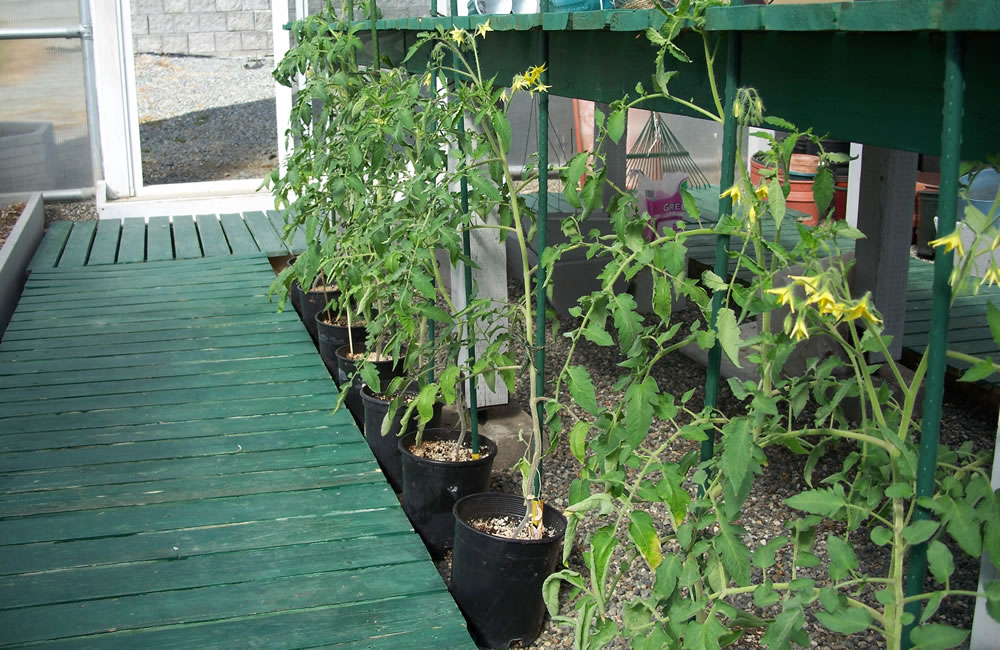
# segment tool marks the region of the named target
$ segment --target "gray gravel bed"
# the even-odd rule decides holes
[[[136,57],[135,66],[144,185],[233,179],[262,178],[275,167],[277,156],[273,69],[273,58],[256,59],[142,54]]]
[[[808,487],[802,478],[805,459],[783,448],[768,449],[768,466],[759,478],[738,522],[748,530],[746,541],[751,549],[787,532],[785,522],[803,515],[784,505],[784,499]],[[946,398],[942,423],[942,442],[953,444],[971,438],[978,449],[993,449],[997,424],[997,411],[995,407],[950,391]],[[705,367],[678,353],[664,360],[653,374],[661,390],[678,396],[691,389],[696,390],[692,402],[699,405],[704,399]],[[616,347],[601,347],[582,341],[575,360],[587,368],[593,378],[598,398],[610,404],[624,396],[611,390],[619,370],[616,366],[622,359]],[[577,477],[580,466],[565,444],[560,444],[544,463],[544,495],[548,505],[562,509],[566,507],[570,483]],[[844,637],[829,631],[810,616],[807,626],[813,648],[833,650],[847,648],[867,649],[881,647],[881,639],[873,632]],[[884,575],[887,555],[868,540],[868,531],[862,529],[851,534],[862,570]],[[954,598],[946,600],[933,620],[966,628],[971,626],[974,603],[971,598]],[[618,593],[642,597],[649,595],[655,577],[643,566],[625,575]],[[534,647],[544,648],[572,647],[573,629],[555,625],[548,619]],[[957,571],[951,583],[975,590],[978,578],[978,560],[962,559],[963,553],[955,551]],[[839,470],[844,456],[851,450],[848,444],[829,450],[814,472],[814,483],[824,476]],[[546,339],[547,366],[553,373],[565,362],[568,338],[550,335]],[[512,470],[494,473],[492,489],[510,493],[520,493],[520,476]],[[747,408],[724,387],[720,395],[720,409],[731,414]],[[816,553],[824,558],[826,534],[843,532],[841,525],[833,523],[817,534]],[[770,576],[776,580],[790,574],[791,558],[779,556]],[[648,442],[653,446],[672,432],[664,422],[654,422]],[[582,558],[582,545],[578,544],[569,561],[570,568],[586,573]],[[674,461],[695,447],[696,443],[685,442],[670,452]],[[758,648],[759,635],[749,634],[736,645],[741,648]],[[514,398],[525,408],[528,402],[527,383],[522,381]],[[824,565],[810,570],[798,570],[798,577],[825,577]],[[623,598],[609,603],[608,613],[620,621]],[[686,324],[700,316],[695,309],[689,307],[678,315]],[[572,328],[572,318],[562,318],[561,331]],[[618,639],[609,647],[628,648],[627,640]],[[752,600],[748,595],[742,605],[754,612]],[[650,511],[654,518],[665,517],[667,512]],[[447,557],[438,567],[447,575]],[[581,525],[578,542],[588,529]],[[759,616],[776,613],[756,610]],[[569,615],[571,611],[565,607],[561,613]],[[512,284],[511,296],[518,291]]]

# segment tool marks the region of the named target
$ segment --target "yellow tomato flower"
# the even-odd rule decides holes
[[[738,181],[737,183],[722,193],[719,198],[731,197],[734,203],[739,204],[743,202],[742,190]]]
[[[777,296],[780,305],[784,306],[787,305],[793,314],[795,310],[794,295],[794,285],[788,285],[783,287],[768,289],[766,292]]]
[[[456,27],[451,30],[450,35],[451,39],[455,41],[458,44],[462,44],[465,38],[465,34],[464,30]]]
[[[871,295],[866,293],[862,298],[845,310],[844,316],[844,320],[851,321],[861,318],[880,325],[883,321],[875,315],[871,308],[869,297]]]
[[[807,295],[810,295],[817,290],[818,278],[810,276],[788,276],[794,283],[802,286],[805,288]]]
[[[808,331],[805,322],[804,317],[800,316],[796,321],[792,330],[791,335],[800,341],[809,337]]]
[[[551,87],[551,85],[545,85],[538,82],[531,90],[532,93],[537,92],[547,92]]]
[[[934,247],[943,247],[946,253],[957,249],[959,257],[964,256],[964,248],[957,229],[949,235],[930,241],[929,244]]]
[[[542,74],[546,68],[546,64],[543,63],[541,66],[533,66],[525,72],[524,77],[529,85],[538,83]]]
[[[493,31],[489,23],[489,19],[476,27],[476,35],[480,37],[485,37],[486,33]]]
[[[755,194],[759,200],[768,200],[768,188],[766,184],[762,184],[755,189]]]
[[[1000,269],[994,262],[983,277],[980,284],[987,286],[994,284],[1000,285]]]
[[[832,307],[837,304],[836,300],[832,294],[828,289],[824,289],[820,291],[813,292],[806,302],[806,304],[817,304],[817,307],[820,313],[831,313]]]
[[[514,79],[511,87],[514,91],[523,90],[528,88],[529,84],[527,80],[524,76],[520,75],[516,75]]]

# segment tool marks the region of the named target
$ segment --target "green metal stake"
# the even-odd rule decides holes
[[[478,415],[477,378],[469,378],[468,398],[470,413],[470,440],[473,454],[478,458],[480,451],[480,446],[478,428]],[[467,306],[472,302],[472,267],[468,264],[464,264],[465,297]],[[464,175],[460,180],[460,194],[461,208],[464,214],[468,214],[468,184],[467,179]],[[468,325],[472,339],[467,351],[470,366],[475,364],[476,354],[475,349],[474,322]],[[471,260],[471,238],[469,229],[464,229],[463,234],[463,254]],[[451,0],[450,9],[453,18],[458,16],[458,9],[457,0]],[[461,134],[465,132],[464,120],[459,120],[458,127]],[[458,68],[459,61],[457,57],[453,57],[453,67]],[[458,84],[457,74],[452,81]]]
[[[929,338],[920,450],[917,469],[916,498],[933,496],[934,490],[943,396],[951,296],[949,280],[953,267],[953,253],[945,253],[939,250],[935,256],[932,292],[932,308]],[[964,78],[963,67],[963,37],[961,33],[948,32],[946,44],[941,160],[941,172],[938,233],[954,232],[956,221],[963,111]],[[927,542],[912,547],[910,552],[905,592],[907,598],[922,593],[927,566]],[[905,650],[911,647],[910,632],[919,620],[922,607],[920,601],[911,601],[905,605],[905,612],[914,616],[913,622],[903,628],[902,646]],[[919,505],[914,512],[914,521],[927,520],[931,514]]]
[[[724,190],[733,185],[735,176],[737,124],[732,112],[738,86],[739,68],[739,52],[741,45],[741,35],[737,32],[727,32],[727,57],[724,105],[723,144],[720,189]],[[721,346],[717,341],[709,352],[708,358],[704,405],[708,408],[715,408],[718,399],[721,365]],[[719,277],[728,277],[728,251],[730,235],[721,234],[716,236],[714,271]],[[715,432],[711,432],[701,446],[701,460],[706,461],[714,455]],[[727,196],[719,199],[719,222],[732,214],[732,198]],[[716,328],[718,312],[722,305],[722,293],[716,291],[712,298],[711,327]],[[742,5],[742,0],[733,0],[732,5]]]
[[[541,261],[547,245],[548,185],[547,180],[548,168],[549,97],[547,92],[539,92],[538,144],[538,162],[539,186],[536,237],[536,247],[538,259],[536,275],[536,336],[535,365],[537,377],[536,390],[536,397],[541,398],[545,393],[545,365],[546,301],[545,288],[546,276]],[[542,85],[548,85],[549,36],[543,28],[539,36],[539,57],[542,65],[546,68],[542,73],[539,80]],[[541,488],[541,462],[539,464],[534,483],[535,496],[540,496]],[[544,415],[541,403],[537,406],[539,422],[544,422]],[[548,0],[542,0],[540,10],[545,13],[548,9]]]
[[[370,9],[370,26],[372,45],[372,52],[373,60],[372,64],[375,75],[379,75],[380,63],[380,54],[378,36],[376,25],[377,11],[377,4],[376,0],[370,0],[371,4]]]
[[[436,326],[433,320],[428,318],[427,320],[429,327],[429,341],[432,352],[432,356],[427,374],[427,380],[428,384],[433,383],[435,378],[433,353],[436,335]],[[437,77],[432,75],[430,90],[432,95],[435,95],[437,91]],[[436,14],[437,0],[431,0],[430,5],[430,14],[433,18]],[[436,280],[432,279],[432,286],[436,286]],[[431,263],[436,265],[436,261]]]

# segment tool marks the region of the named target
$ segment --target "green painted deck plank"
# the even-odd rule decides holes
[[[150,322],[138,324],[100,325],[80,328],[76,335],[82,338],[89,336],[102,336],[115,341],[115,337],[136,340],[161,338],[183,338],[194,332],[210,333],[214,330],[222,330],[229,328],[263,329],[273,327],[281,329],[296,326],[295,322],[290,323],[282,315],[275,313],[262,313],[255,315],[247,315],[235,321],[223,315],[212,318],[202,318],[195,322]],[[60,333],[54,330],[41,330],[33,332],[29,330],[22,330],[3,340],[8,349],[22,349],[37,346],[39,342],[49,338],[62,338],[65,333]]]
[[[343,430],[357,430],[353,421],[344,409],[333,415],[325,408],[307,412],[258,415],[254,417],[233,417],[201,418],[194,427],[188,420],[172,422],[109,426],[87,432],[86,437],[82,437],[79,431],[68,427],[43,433],[10,432],[0,436],[0,451],[9,452],[56,448],[70,448],[95,445],[136,444],[146,441],[175,440],[188,437],[235,436],[250,433],[273,433],[284,436],[299,427],[306,429],[329,429],[331,442]]]
[[[75,269],[83,266],[89,254],[91,245],[96,228],[96,221],[83,221],[74,223],[65,247],[59,260],[58,267]]]
[[[288,254],[289,248],[285,244],[265,213],[260,211],[246,212],[243,217],[261,251],[268,256],[280,256]]]
[[[175,246],[175,255],[177,259],[195,258],[199,258],[203,257],[201,243],[195,225],[193,217],[189,215],[172,216],[174,242]]]
[[[219,323],[206,325],[201,323],[181,322],[170,321],[163,323],[162,329],[129,331],[121,333],[113,332],[106,333],[99,327],[84,330],[78,333],[76,338],[67,340],[49,332],[50,336],[23,337],[10,339],[0,348],[0,352],[24,351],[35,350],[48,339],[59,338],[62,349],[86,348],[91,346],[94,339],[87,338],[93,336],[99,337],[101,345],[140,343],[198,338],[203,339],[228,336],[237,337],[245,335],[255,335],[264,332],[284,333],[303,329],[299,323],[291,322],[284,318],[272,318],[269,314],[242,320],[234,321],[220,319]]]
[[[328,508],[306,513],[297,517],[262,519],[236,525],[146,532],[126,538],[122,537],[68,540],[56,545],[46,542],[0,547],[0,575],[6,575],[109,564],[158,560],[173,560],[213,553],[227,553],[262,548],[340,540],[369,536],[375,531],[382,535],[412,531],[411,525],[397,506],[393,508],[374,508],[366,511],[333,513]]]
[[[123,631],[64,643],[50,642],[50,646],[94,647],[107,648],[168,647],[187,646],[221,648],[241,648],[248,638],[263,646],[277,650],[306,647],[403,648],[475,648],[460,616],[456,614],[455,604],[446,592],[432,592],[408,597],[290,611],[262,617],[217,621],[192,627],[174,628],[155,628],[136,631]]]
[[[292,429],[277,437],[273,431],[135,442],[128,444],[95,445],[67,448],[52,448],[46,453],[0,453],[0,464],[8,474],[4,479],[4,489],[10,494],[36,491],[44,484],[44,491],[85,486],[120,486],[139,483],[147,484],[181,478],[195,478],[298,468],[324,466],[329,469],[371,461],[371,456],[362,438],[346,426],[339,430],[323,427]]]
[[[291,324],[281,330],[263,332],[259,331],[240,334],[226,331],[222,332],[211,332],[206,335],[191,329],[191,336],[130,342],[113,342],[105,343],[98,338],[88,346],[85,340],[76,345],[29,349],[11,350],[0,348],[0,363],[56,359],[65,358],[67,347],[76,358],[93,357],[117,356],[135,353],[199,350],[202,346],[215,348],[224,347],[241,347],[257,345],[292,343],[303,341],[301,330]]]
[[[165,329],[172,329],[177,325],[160,319],[134,319],[124,322],[106,322],[108,320],[92,319],[87,323],[81,323],[75,333],[68,322],[44,328],[44,335],[35,334],[28,326],[6,332],[5,340],[40,340],[54,336],[100,336],[104,327],[108,334],[128,332],[144,332]],[[213,316],[202,315],[191,319],[186,325],[190,328],[200,329],[205,328],[224,327],[237,322],[242,324],[259,323],[263,326],[275,321],[269,319],[276,315],[274,311],[260,310],[244,311],[238,321],[233,321],[231,315],[218,314]]]
[[[106,300],[113,297],[131,295],[140,295],[147,292],[152,296],[178,291],[178,283],[185,283],[193,295],[205,288],[212,290],[228,287],[243,290],[251,290],[253,295],[267,296],[267,287],[273,279],[273,273],[267,273],[255,268],[248,268],[242,275],[222,281],[217,278],[215,270],[209,269],[202,274],[193,276],[179,275],[144,278],[142,282],[130,284],[126,278],[116,277],[94,278],[89,282],[74,278],[60,284],[49,278],[41,278],[32,285],[30,294],[25,297],[25,304],[48,303],[58,300],[91,299],[96,296],[102,296]]]
[[[104,395],[44,400],[46,408],[39,410],[38,405],[24,402],[7,405],[0,414],[0,423],[6,422],[8,418],[20,418],[32,415],[59,414],[74,414],[73,419],[79,421],[90,413],[108,409],[134,409],[141,407],[194,404],[207,401],[215,402],[219,409],[229,408],[231,400],[250,400],[267,398],[277,393],[286,396],[300,397],[313,396],[334,396],[336,392],[330,379],[313,380],[249,384],[238,386],[217,386],[193,389],[183,388],[135,393],[118,394],[110,398]],[[77,416],[76,411],[88,412]]]
[[[311,379],[323,379],[326,371],[311,365],[290,366],[286,364],[270,363],[262,369],[218,372],[210,368],[205,372],[178,376],[160,376],[144,378],[110,379],[91,376],[91,380],[74,383],[59,383],[47,385],[43,396],[36,386],[17,386],[6,388],[0,387],[0,402],[11,404],[22,401],[47,401],[56,399],[91,396],[109,396],[155,390],[167,390],[183,387],[189,388],[235,386],[259,383],[275,383]]]
[[[180,409],[177,403],[143,405],[130,408],[114,408],[75,414],[70,418],[59,414],[35,416],[14,416],[0,419],[0,428],[10,431],[31,432],[57,431],[70,427],[82,430],[117,425],[138,425],[150,423],[195,420],[217,413],[230,417],[242,416],[247,417],[270,413],[285,413],[324,409],[331,410],[336,402],[335,394],[321,389],[304,389],[305,394],[289,396],[236,399],[218,402],[201,402],[186,404]]]
[[[144,218],[133,217],[124,219],[117,260],[117,264],[141,262],[146,259],[146,224]]]
[[[241,214],[228,213],[230,214],[220,214],[220,222],[223,228],[228,242],[233,254],[248,254],[259,253],[260,250],[243,219]]]
[[[149,218],[147,226],[147,261],[161,261],[174,259],[173,240],[172,230],[169,216],[157,216]]]
[[[58,268],[39,270],[36,282],[46,282],[50,284],[62,281],[82,281],[90,278],[99,279],[119,279],[131,277],[138,281],[147,281],[159,271],[161,275],[176,274],[183,276],[195,276],[201,271],[224,274],[228,268],[230,274],[234,269],[233,264],[238,263],[248,269],[259,271],[270,267],[266,258],[257,254],[252,255],[233,255],[222,257],[185,259],[182,264],[177,264],[175,260],[153,261],[145,262],[142,273],[133,273],[128,266],[95,266],[72,269],[68,276],[66,271]]]
[[[65,602],[136,595],[143,593],[212,586],[222,581],[236,583],[252,572],[258,580],[364,568],[382,565],[389,559],[395,564],[404,564],[425,559],[426,551],[413,544],[407,544],[400,534],[381,537],[335,541],[253,550],[241,553],[195,556],[169,566],[164,562],[149,562],[137,565],[113,565],[81,568],[67,572],[0,578],[0,602],[6,608],[45,604],[50,591],[60,590]]]
[[[117,254],[121,234],[122,220],[118,219],[102,219],[97,222],[96,233],[87,263],[88,266],[97,265],[114,264]]]
[[[380,567],[298,576],[282,577],[245,584],[211,586],[174,592],[151,593],[112,599],[34,607],[0,612],[0,629],[4,629],[3,640],[8,643],[22,643],[126,629],[139,629],[156,625],[183,624],[321,606],[420,594],[445,589],[431,562],[414,562],[392,571]]]
[[[176,504],[156,504],[133,508],[111,508],[94,512],[41,515],[4,521],[2,525],[5,544],[23,544],[46,541],[60,541],[89,537],[137,534],[204,526],[244,523],[273,518],[304,516],[324,512],[353,512],[374,508],[399,507],[397,498],[387,484],[378,485],[351,485],[330,489],[230,497],[190,501],[180,507]]]
[[[305,250],[306,246],[306,241],[304,229],[300,226],[293,231],[289,248],[291,253],[299,253]],[[284,234],[284,220],[282,214],[276,211],[268,211],[267,215],[276,231],[280,234]]]
[[[230,382],[194,388],[156,388],[146,391],[57,398],[49,398],[7,403],[0,414],[0,423],[6,417],[19,417],[36,414],[55,413],[72,413],[78,411],[93,411],[110,408],[131,408],[142,406],[194,403],[200,401],[219,402],[221,407],[230,400],[263,398],[275,393],[293,396],[320,395],[334,395],[336,391],[329,377],[302,379],[294,376],[289,372],[280,377],[269,377],[270,381],[236,383]],[[304,373],[315,378],[311,370]]]
[[[33,312],[15,313],[10,322],[14,329],[22,329],[26,327],[57,326],[71,322],[76,319],[83,324],[114,321],[129,322],[178,318],[187,319],[210,318],[215,314],[210,308],[212,300],[192,301],[177,305],[176,309],[171,309],[169,303],[144,305],[131,309],[121,308],[113,311],[109,309],[102,313],[89,312],[85,309],[69,310],[61,313],[58,309],[42,312]],[[227,315],[233,316],[266,314],[274,311],[274,306],[263,301],[248,303],[235,298],[215,301],[216,309],[225,310]]]
[[[171,480],[161,480],[145,483],[88,487],[75,486],[67,489],[42,492],[7,493],[0,507],[0,516],[9,517],[101,510],[108,508],[140,507],[152,504],[167,504],[192,500],[301,491],[307,489],[330,489],[349,485],[380,484],[385,481],[377,462],[371,459],[370,450],[365,449],[366,461],[330,467],[301,467],[256,470],[251,473],[204,477],[192,476]],[[295,456],[286,452],[282,456]]]
[[[62,308],[68,309],[85,308],[96,298],[103,297],[107,308],[129,307],[136,305],[152,305],[164,303],[191,304],[207,300],[234,299],[234,289],[243,289],[247,284],[234,283],[234,285],[206,284],[203,288],[186,291],[175,286],[163,286],[144,290],[132,289],[124,289],[112,292],[101,291],[72,294],[57,294],[58,298],[48,300],[37,298],[25,299],[22,311],[36,313],[56,311]],[[246,293],[246,299],[266,303],[267,298],[266,291],[255,287]]]
[[[231,254],[231,250],[227,242],[219,220],[214,214],[197,215],[195,219],[198,227],[198,231],[204,252],[206,257],[219,256],[227,256]]]
[[[73,222],[67,221],[58,221],[52,223],[47,227],[44,236],[29,265],[31,271],[50,269],[55,267],[63,251],[71,231]]]
[[[107,357],[77,360],[26,362],[16,366],[0,366],[0,376],[23,375],[28,373],[120,368],[130,367],[139,364],[152,366],[161,365],[171,366],[176,365],[196,367],[192,365],[205,362],[250,359],[270,358],[287,355],[298,355],[316,351],[310,342],[302,342],[297,344],[282,346],[264,346],[202,351],[200,354],[196,352],[154,353],[135,355],[128,357]]]

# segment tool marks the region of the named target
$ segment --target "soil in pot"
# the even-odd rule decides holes
[[[356,342],[352,353],[349,345],[343,345],[335,351],[338,367],[338,372],[345,378],[345,382],[341,390],[346,390],[345,402],[362,432],[365,432],[365,422],[364,409],[361,397],[361,389],[365,385],[359,373],[355,373],[357,368],[367,354],[365,346]],[[375,367],[381,385],[387,385],[390,380],[402,371],[402,366],[390,357],[385,359],[369,359]]]
[[[328,312],[318,312],[316,316],[317,342],[320,355],[336,383],[339,386],[349,378],[342,374],[337,362],[336,350],[353,342],[355,346],[365,343],[366,334],[365,323],[354,321],[348,329],[346,318],[334,320]]]
[[[340,294],[339,290],[335,287],[317,287],[301,294],[301,299],[300,316],[307,328],[314,342],[317,343],[318,337],[316,322],[316,315],[325,310],[330,301],[336,300]]]
[[[493,461],[497,452],[495,442],[480,435],[480,458],[474,457],[468,432],[458,453],[459,459],[455,460],[455,444],[461,432],[453,429],[426,429],[422,437],[423,441],[420,447],[416,447],[416,432],[407,434],[398,441],[398,450],[401,457],[402,479],[402,506],[433,557],[440,558],[446,550],[453,546],[455,527],[453,508],[456,501],[468,495],[488,491]]]
[[[451,593],[465,616],[474,640],[482,647],[505,648],[516,642],[527,647],[538,637],[545,615],[545,607],[542,595],[542,583],[557,567],[567,523],[565,517],[554,508],[545,508],[543,518],[546,535],[540,540],[509,539],[484,532],[472,524],[486,525],[496,519],[504,523],[520,521],[525,508],[522,496],[494,493],[482,493],[468,496],[458,501],[453,511],[456,520],[451,581]]]
[[[385,437],[381,435],[384,420],[387,414],[390,400],[388,396],[374,393],[368,386],[361,388],[361,399],[363,407],[363,432],[368,443],[380,465],[389,483],[397,493],[403,490],[403,478],[398,437],[417,432],[417,419],[415,415],[408,421],[406,429],[402,430],[402,418],[405,411],[405,405],[398,409]],[[432,429],[438,427],[440,422],[441,406],[435,403],[433,416],[426,427]],[[413,383],[404,394],[411,398],[416,396],[417,386]],[[391,378],[379,377],[383,384]]]

